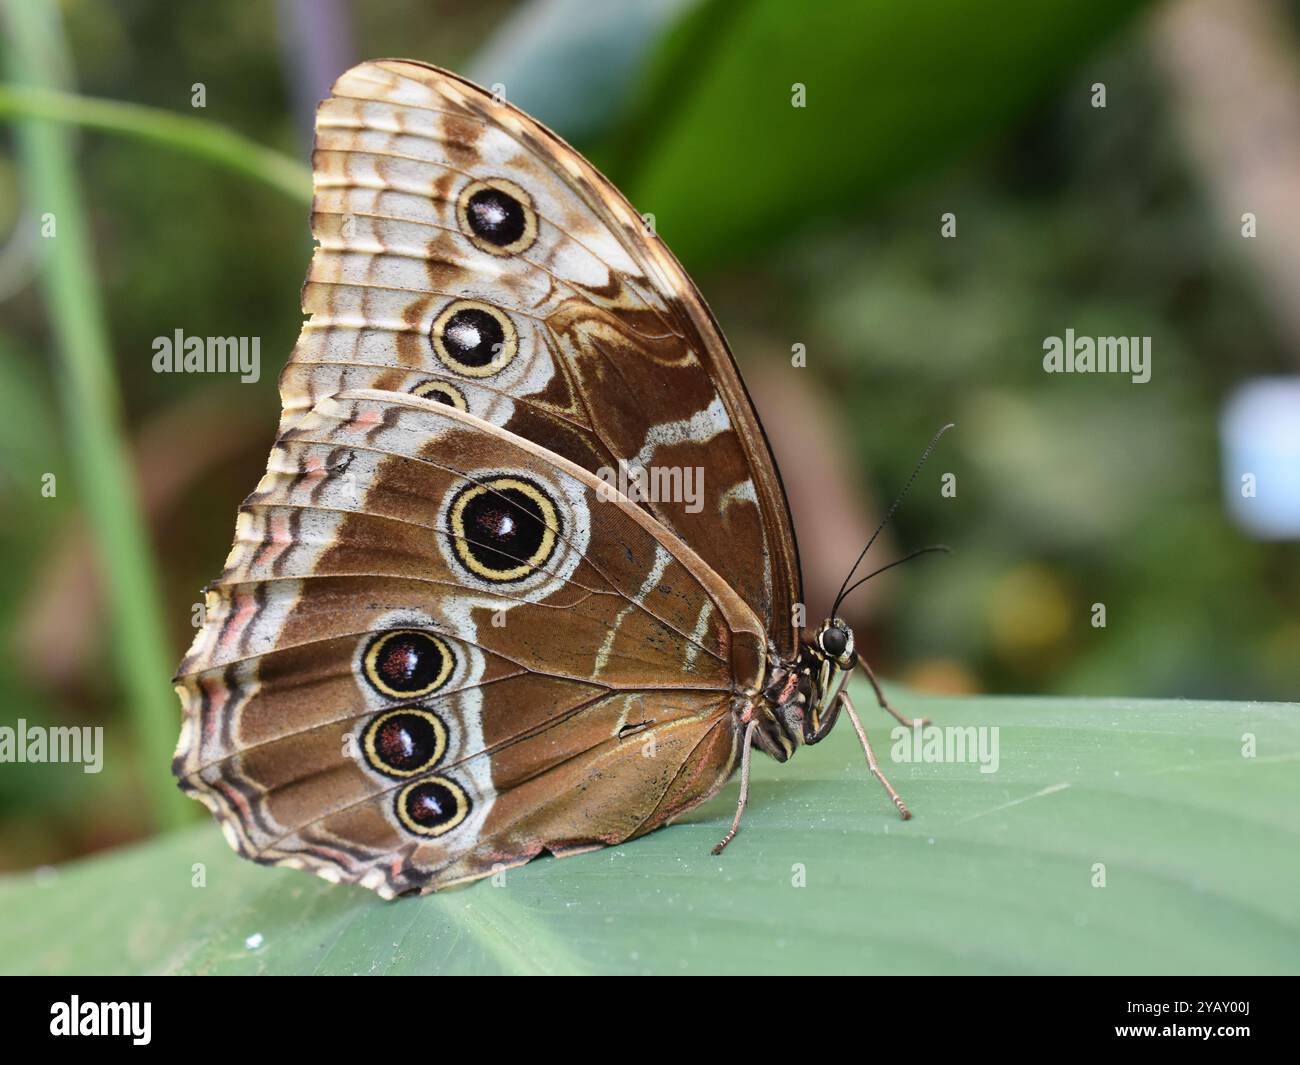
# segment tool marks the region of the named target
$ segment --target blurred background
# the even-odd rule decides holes
[[[823,616],[845,571],[937,427],[956,421],[871,560],[878,564],[935,540],[955,548],[872,580],[845,609],[879,671],[930,691],[1291,700],[1300,685],[1300,8],[1267,0],[903,2],[743,0],[439,0],[166,3],[161,0],[4,0],[0,146],[0,725],[104,725],[104,772],[0,764],[0,869],[30,868],[126,841],[203,814],[174,792],[167,767],[180,716],[168,677],[193,634],[200,587],[221,570],[239,503],[263,472],[278,415],[276,376],[300,329],[299,292],[308,262],[312,110],[336,75],[358,59],[392,56],[435,62],[495,88],[575,143],[622,188],[682,259],[723,324],[769,430],[797,516],[811,617]],[[1152,380],[1043,372],[1043,341],[1066,332],[1152,337]],[[260,336],[262,379],[153,373],[153,337]]]

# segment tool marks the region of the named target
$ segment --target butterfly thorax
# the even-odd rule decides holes
[[[817,743],[831,731],[838,717],[840,689],[856,661],[852,630],[838,618],[827,619],[816,633],[804,637],[794,659],[784,660],[770,651],[767,683],[754,710],[760,724],[755,733],[757,746],[778,761],[785,762],[800,745]]]

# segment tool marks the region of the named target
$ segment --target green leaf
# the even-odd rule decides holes
[[[302,203],[311,204],[312,195],[311,170],[302,163],[209,120],[137,104],[87,97],[60,91],[0,84],[0,119],[31,118],[118,134],[193,156],[261,182]]]
[[[1140,0],[1010,0],[995,6],[950,0],[908,4],[838,0],[799,5],[782,0],[706,0],[667,35],[610,158],[598,160],[640,211],[654,214],[659,232],[688,267],[737,260],[812,221],[834,224],[862,213],[890,189],[962,154],[1017,117],[1074,73],[1086,56],[1144,6]],[[1093,79],[1078,75],[1073,91],[1084,101]],[[794,85],[805,86],[805,107],[792,106]]]
[[[104,309],[94,269],[90,227],[81,194],[76,159],[66,130],[43,121],[25,120],[18,125],[18,151],[26,192],[55,227],[57,239],[42,242],[49,248],[39,278],[57,356],[55,379],[59,383],[75,491],[80,494],[99,556],[109,607],[109,621],[116,650],[116,662],[136,740],[146,765],[145,779],[154,820],[165,828],[184,823],[190,813],[179,800],[164,770],[174,745],[175,707],[166,679],[173,664],[161,618],[159,584],[140,507]],[[11,34],[2,58],[15,79],[48,98],[62,46],[56,15],[51,4],[10,3],[3,8]],[[19,90],[4,90],[8,100]]]
[[[561,860],[546,858],[505,874],[504,887],[485,881],[429,897],[385,903],[361,889],[330,886],[301,872],[260,868],[235,858],[212,825],[171,835],[147,845],[38,874],[11,875],[0,882],[0,968],[11,973],[461,973],[780,972],[1283,973],[1300,969],[1300,717],[1294,704],[1008,699],[903,699],[905,711],[930,714],[942,726],[999,727],[998,769],[986,775],[974,764],[892,762],[889,726],[862,685],[854,688],[884,766],[917,815],[902,823],[868,774],[848,724],[782,767],[759,755],[742,833],[721,858],[708,853],[730,819],[736,784],[684,821],[631,844]],[[190,886],[198,862],[205,869],[206,887]],[[1244,735],[1253,735],[1256,757],[1243,757]],[[1105,887],[1092,885],[1105,865]]]
[[[594,4],[587,0],[531,0],[522,4],[499,27],[463,73],[486,89],[501,84],[509,101],[571,140],[584,140],[606,131],[626,106],[645,56],[653,48],[664,26],[697,0],[637,0],[616,4]]]

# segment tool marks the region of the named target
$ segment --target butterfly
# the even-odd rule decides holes
[[[620,193],[570,146],[525,113],[453,74],[418,62],[372,61],[345,72],[318,110],[313,158],[315,250],[303,294],[304,327],[279,380],[283,414],[265,475],[239,510],[234,543],[220,578],[206,589],[206,619],[174,678],[184,716],[173,768],[182,790],[207,805],[241,856],[371,888],[384,897],[426,892],[519,865],[544,852],[561,856],[625,841],[664,825],[712,796],[741,768],[741,799],[719,852],[739,829],[754,747],[781,762],[830,733],[842,711],[851,718],[873,772],[905,818],[909,810],[882,774],[843,683],[860,664],[889,708],[837,610],[814,632],[802,631],[799,557],[784,490],[762,428],[717,323],[675,258]]]

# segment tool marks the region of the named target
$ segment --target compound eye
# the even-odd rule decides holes
[[[821,647],[830,656],[838,659],[846,652],[848,645],[848,633],[837,626],[831,626],[822,632],[820,638]]]

